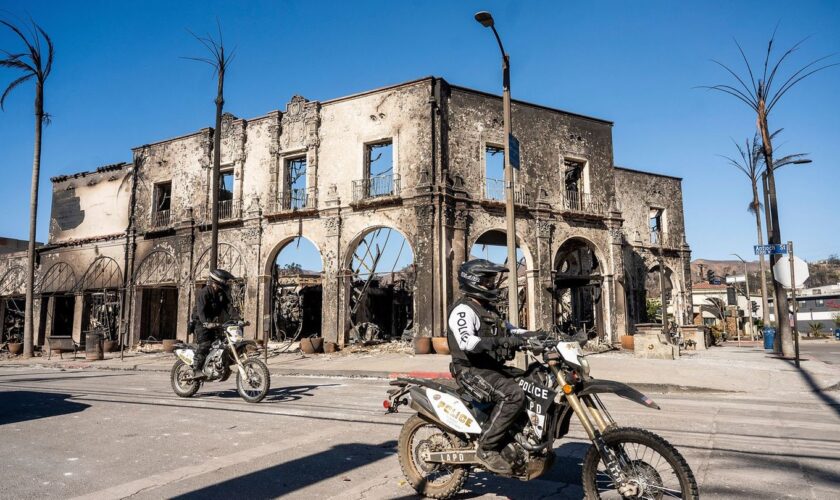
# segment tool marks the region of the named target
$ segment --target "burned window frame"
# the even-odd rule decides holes
[[[662,239],[663,235],[667,234],[666,227],[667,223],[666,212],[666,208],[664,207],[653,205],[649,205],[648,222],[649,240],[651,244],[658,244],[663,243]],[[655,230],[652,222],[652,221],[657,220],[657,225]],[[651,214],[655,211],[657,212],[657,216],[652,218]]]
[[[172,182],[171,180],[155,182],[152,192],[152,213],[153,215],[159,212],[172,209]],[[160,194],[162,186],[168,186],[168,207],[164,209],[160,207]]]
[[[235,170],[233,166],[219,168],[219,184],[215,187],[218,191],[218,202],[233,201],[236,197],[235,193],[236,185]],[[224,183],[223,179],[226,175],[230,175],[231,181],[231,187],[230,191],[223,189]],[[223,192],[230,192],[230,197],[226,198],[222,196]]]
[[[588,195],[591,189],[589,175],[589,161],[584,158],[568,155],[561,155],[560,159],[561,175],[564,180],[563,188],[564,192],[576,191],[581,196]],[[569,174],[574,171],[578,171],[575,182],[577,189],[572,190],[568,189],[568,180]]]
[[[391,165],[389,170],[391,176],[396,175],[396,151],[395,142],[392,137],[388,137],[374,141],[366,142],[364,145],[364,178],[369,180],[374,177],[389,175],[387,170],[385,173],[380,173],[374,176],[371,170],[371,168],[374,162],[378,161],[378,159],[372,159],[372,154],[375,148],[390,146],[391,148]]]
[[[280,191],[282,198],[282,208],[295,210],[305,208],[308,206],[307,196],[309,188],[309,173],[308,168],[309,164],[307,155],[305,151],[298,151],[282,156],[283,167],[280,179]],[[292,166],[301,161],[303,165],[302,171],[293,182],[292,178]],[[302,179],[303,184],[301,188],[295,188],[295,181]],[[296,190],[302,191],[296,197],[295,193]]]

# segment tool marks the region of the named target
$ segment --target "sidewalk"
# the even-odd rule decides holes
[[[761,346],[744,342],[740,348],[732,343],[704,351],[686,351],[679,360],[638,359],[628,352],[614,351],[589,356],[593,376],[628,383],[642,390],[661,392],[703,392],[710,391],[760,393],[780,391],[808,392],[840,389],[840,367],[814,359],[803,360],[800,370],[791,362],[765,352]],[[278,376],[327,376],[391,378],[402,375],[426,378],[447,378],[450,359],[449,355],[420,355],[382,350],[373,352],[304,355],[300,353],[284,353],[270,356],[267,363],[271,373]],[[119,353],[108,353],[103,361],[86,361],[82,355],[73,360],[66,355],[63,359],[40,357],[27,359],[17,358],[0,361],[0,367],[30,366],[57,369],[101,369],[169,372],[175,359],[172,354],[126,352],[124,360],[120,360]]]

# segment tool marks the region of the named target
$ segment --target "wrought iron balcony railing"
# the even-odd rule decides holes
[[[159,210],[152,213],[151,218],[151,224],[152,228],[161,228],[168,227],[171,222],[171,210]]]
[[[353,181],[353,201],[356,202],[368,199],[392,196],[398,196],[400,192],[400,179],[398,175],[386,174]]]
[[[506,200],[504,180],[485,178],[484,194],[483,200],[505,202]],[[518,185],[514,185],[514,203],[520,205],[531,206],[532,199],[531,194]]]
[[[562,203],[562,210],[595,215],[603,215],[606,210],[606,204],[596,199],[589,193],[580,191],[569,190],[564,192]]]
[[[241,218],[241,202],[237,200],[228,199],[230,200],[220,200],[218,205],[219,209],[219,220],[221,221],[232,220]],[[196,222],[200,224],[210,224],[212,221],[212,215],[211,206],[209,203],[197,210]]]
[[[311,209],[315,208],[317,203],[316,193],[313,187],[309,189],[292,189],[279,194],[269,209],[274,213],[286,211],[295,211]]]
[[[678,248],[682,246],[682,236],[664,231],[651,230],[649,234],[649,238],[647,242],[649,246],[659,247],[660,246],[668,248]]]

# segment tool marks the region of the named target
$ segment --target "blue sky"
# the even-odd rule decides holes
[[[840,2],[729,2],[618,1],[586,2],[476,2],[156,1],[134,2],[88,1],[0,1],[0,10],[19,16],[30,15],[50,33],[57,47],[56,65],[47,89],[46,106],[54,121],[45,131],[38,238],[46,239],[50,205],[49,177],[130,159],[130,148],[213,125],[214,82],[207,67],[180,58],[202,53],[185,28],[203,33],[214,28],[217,15],[221,19],[228,44],[237,46],[238,54],[226,83],[226,109],[240,117],[254,117],[282,107],[294,93],[322,100],[429,75],[441,76],[460,85],[498,93],[500,84],[498,49],[491,34],[472,19],[475,10],[491,10],[512,61],[513,97],[614,121],[615,164],[683,177],[688,239],[695,258],[728,258],[731,252],[749,255],[755,238],[753,217],[744,210],[751,194],[747,180],[716,155],[735,153],[730,138],[741,140],[754,134],[754,117],[746,106],[727,96],[693,88],[700,85],[732,82],[711,58],[736,66],[740,60],[732,37],[737,37],[751,59],[757,62],[775,25],[780,22],[776,43],[782,48],[810,35],[788,69],[840,50]],[[783,128],[781,153],[810,152],[813,164],[787,168],[778,174],[782,237],[796,241],[797,253],[810,260],[840,252],[837,216],[840,151],[840,68],[833,68],[808,79],[789,93],[771,116],[771,128]],[[0,186],[0,235],[26,239],[32,145],[32,86],[16,90],[0,117],[0,167],[5,176]],[[0,47],[12,48],[13,37],[0,32]],[[0,83],[12,80],[14,72],[1,70]]]

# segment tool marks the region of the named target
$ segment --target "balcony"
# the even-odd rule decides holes
[[[400,190],[400,180],[398,175],[389,175],[381,175],[353,181],[352,185],[353,191],[353,202],[359,202],[372,199],[399,196]]]
[[[170,226],[171,220],[171,210],[159,210],[152,213],[150,223],[152,228],[155,229],[165,228]]]
[[[662,231],[651,230],[646,245],[651,247],[680,248],[682,245],[682,238],[680,235]]]
[[[229,200],[220,200],[218,203],[218,207],[219,221],[228,221],[242,218],[241,217],[241,202],[238,200],[227,199]],[[212,212],[210,208],[210,203],[197,211],[196,222],[199,224],[212,224]]]
[[[316,208],[317,201],[316,196],[316,192],[313,187],[308,189],[296,189],[288,190],[278,195],[269,208],[270,213],[292,212],[301,211],[312,210]]]
[[[489,202],[496,202],[504,204],[506,200],[504,180],[486,178],[485,183],[482,201]],[[518,185],[514,185],[514,204],[528,207],[532,206],[532,199],[531,194]]]
[[[561,202],[561,210],[580,214],[600,216],[604,215],[606,211],[606,204],[595,199],[590,193],[578,191],[570,190],[564,192]]]

